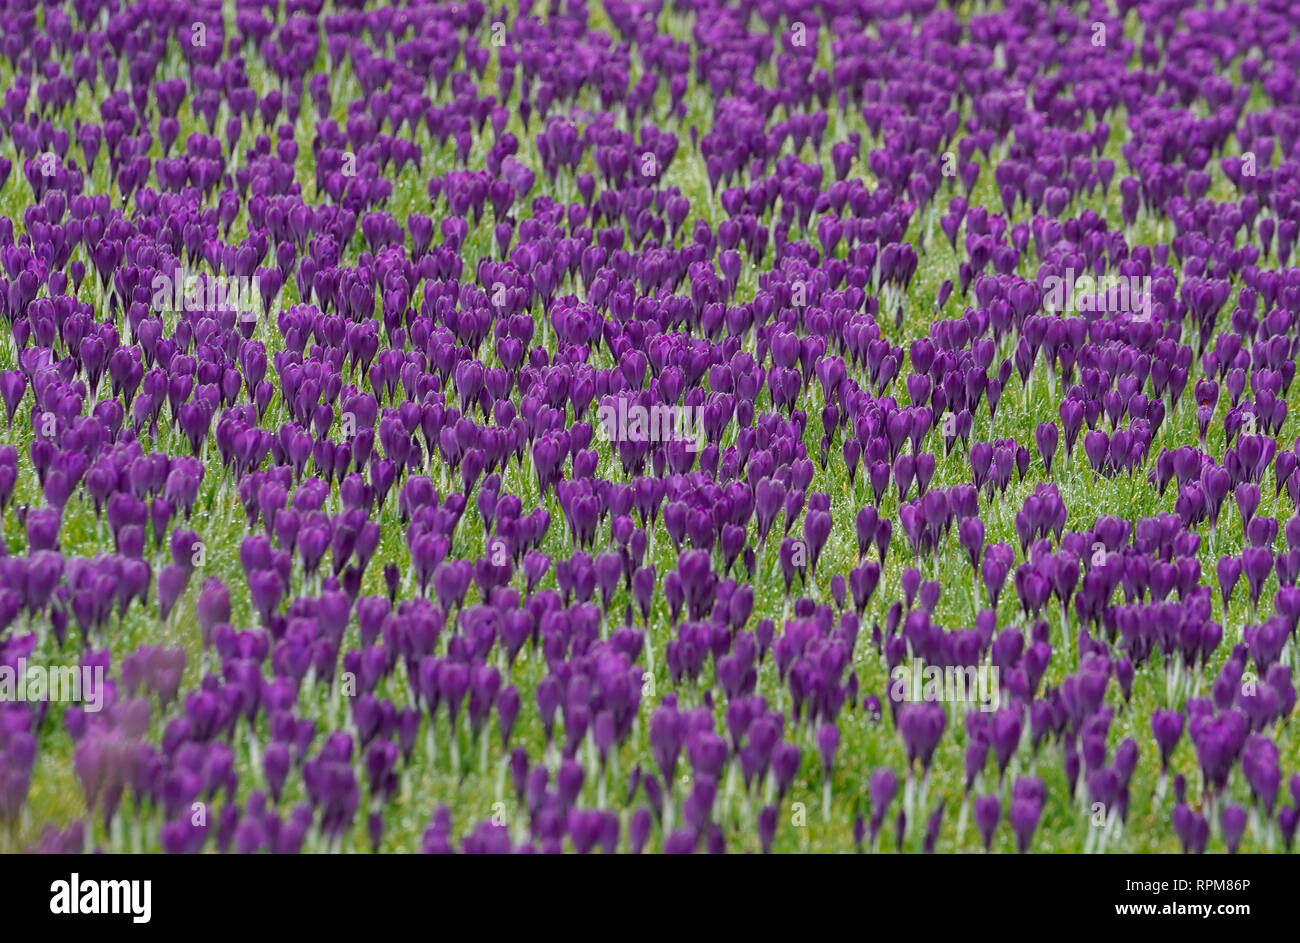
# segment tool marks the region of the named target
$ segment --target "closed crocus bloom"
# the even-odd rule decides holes
[[[205,645],[211,636],[212,628],[219,623],[229,621],[231,613],[230,593],[224,584],[214,576],[206,578],[197,603],[197,613],[201,636]]]
[[[818,728],[817,737],[817,742],[826,776],[829,778],[840,739],[839,730],[834,724],[824,724]]]
[[[716,779],[720,777],[726,762],[728,752],[725,740],[710,731],[698,731],[692,735],[688,744],[688,753],[692,767],[697,775],[706,775]]]
[[[1016,836],[1018,849],[1022,854],[1029,852],[1032,842],[1033,835],[1037,827],[1043,806],[1038,801],[1031,799],[1013,799],[1008,814],[1009,821]]]
[[[644,807],[639,807],[633,814],[628,829],[628,843],[629,851],[634,854],[640,854],[644,848],[651,832],[652,818],[649,810]]]
[[[1241,762],[1242,770],[1250,787],[1253,798],[1261,804],[1266,815],[1271,818],[1277,798],[1282,778],[1279,766],[1279,751],[1275,744],[1264,736],[1254,735],[1247,742],[1242,754]]]
[[[21,370],[14,370],[0,372],[0,399],[3,399],[8,421],[11,427],[14,415],[26,391],[27,385],[26,379]]]
[[[761,849],[764,854],[770,853],[776,832],[779,812],[777,807],[768,805],[759,812],[757,827]]]
[[[965,788],[969,792],[978,776],[984,769],[989,753],[989,745],[986,735],[973,736],[967,745],[965,753]]]
[[[985,529],[982,521],[978,516],[961,519],[958,526],[958,538],[961,546],[965,551],[973,569],[978,568],[983,551]]]
[[[1243,550],[1241,556],[1242,570],[1245,574],[1250,591],[1252,606],[1257,608],[1264,584],[1273,568],[1273,555],[1267,547],[1253,546]]]
[[[1228,803],[1223,807],[1221,815],[1221,825],[1224,842],[1229,854],[1235,854],[1238,849],[1246,828],[1247,818],[1245,809],[1234,803]]]
[[[557,788],[561,806],[565,808],[570,808],[581,790],[584,778],[584,773],[581,765],[572,760],[566,760],[561,766],[557,776]]]
[[[923,841],[923,851],[928,854],[934,852],[942,823],[946,800],[942,800],[928,821]]]
[[[1164,710],[1158,709],[1153,712],[1151,722],[1153,733],[1161,754],[1162,770],[1167,770],[1169,759],[1184,729],[1184,718],[1181,712],[1173,710]]]
[[[1000,818],[1001,808],[1000,801],[996,795],[976,797],[974,804],[974,814],[977,828],[982,838],[986,852],[990,850],[993,836]]]
[[[508,746],[511,734],[521,706],[521,699],[518,691],[513,685],[503,689],[497,699],[498,723],[503,748]]]
[[[892,769],[877,769],[872,773],[870,785],[871,812],[871,834],[873,843],[897,791],[898,785],[897,776]]]
[[[819,558],[831,531],[831,515],[825,511],[809,511],[805,519],[805,536],[807,540],[811,557],[811,569],[815,574]]]
[[[899,729],[908,752],[909,764],[914,760],[918,760],[924,774],[928,774],[934,753],[946,725],[947,714],[942,705],[931,703],[908,703],[899,708]]]
[[[58,549],[58,535],[62,523],[60,512],[52,508],[32,510],[28,512],[26,525],[28,544],[32,551]]]
[[[1008,707],[998,711],[994,716],[992,741],[1000,775],[1004,774],[1010,760],[1019,746],[1023,727],[1019,707]]]
[[[657,765],[666,782],[670,782],[674,779],[677,760],[682,744],[681,726],[675,709],[667,705],[661,705],[652,716],[650,726],[650,738]]]
[[[800,759],[800,750],[796,745],[786,742],[777,745],[773,754],[772,767],[779,797],[784,797],[798,770]]]
[[[1048,421],[1039,424],[1035,431],[1035,442],[1039,453],[1044,463],[1047,474],[1051,474],[1052,461],[1055,455],[1058,444],[1058,431],[1055,422]]]
[[[909,567],[904,570],[901,579],[901,583],[904,593],[904,599],[906,606],[910,608],[914,602],[915,596],[921,581],[921,573],[916,567]]]
[[[1134,666],[1128,658],[1124,657],[1118,660],[1115,665],[1115,676],[1121,692],[1126,702],[1130,701],[1135,672]]]
[[[158,578],[158,594],[161,619],[166,620],[171,612],[175,604],[184,591],[189,575],[189,570],[177,564],[169,564],[160,571]]]
[[[677,855],[694,853],[696,849],[697,839],[691,832],[683,829],[674,832],[665,839],[663,850],[665,854]]]

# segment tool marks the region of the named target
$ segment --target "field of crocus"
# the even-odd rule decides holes
[[[938,3],[933,0],[372,3],[316,0],[4,0],[0,5],[0,400],[0,852],[1279,852],[1291,850],[1300,800],[1296,673],[1300,668],[1300,427],[1289,409],[1300,335],[1300,21],[1291,0]]]

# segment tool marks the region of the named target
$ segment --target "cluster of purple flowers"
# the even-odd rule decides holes
[[[1300,665],[1300,439],[1285,445],[1299,337],[1300,26],[1286,0],[1224,6],[1132,0],[1084,12],[1017,0],[959,15],[935,2],[761,3],[691,0],[523,5],[425,2],[8,0],[0,32],[6,88],[0,113],[0,229],[0,387],[10,444],[0,450],[0,821],[22,825],[34,850],[319,851],[358,847],[446,852],[797,849],[819,786],[830,845],[929,851],[962,848],[972,811],[980,844],[1030,851],[1042,822],[1077,851],[1121,843],[1132,808],[1152,809],[1185,850],[1292,847],[1300,795],[1291,720]],[[103,670],[102,706],[18,699],[4,682],[37,663]],[[39,756],[74,771],[83,812],[48,822],[26,805]],[[703,439],[610,432],[597,414],[699,415]],[[1048,286],[1078,276],[1141,283],[1121,306],[1105,291],[1060,311]],[[254,287],[238,304],[176,303],[189,270]],[[926,668],[960,676],[956,698],[891,695],[889,677]],[[438,804],[422,837],[392,833],[414,796]],[[992,673],[992,703],[967,700],[978,673]]]

